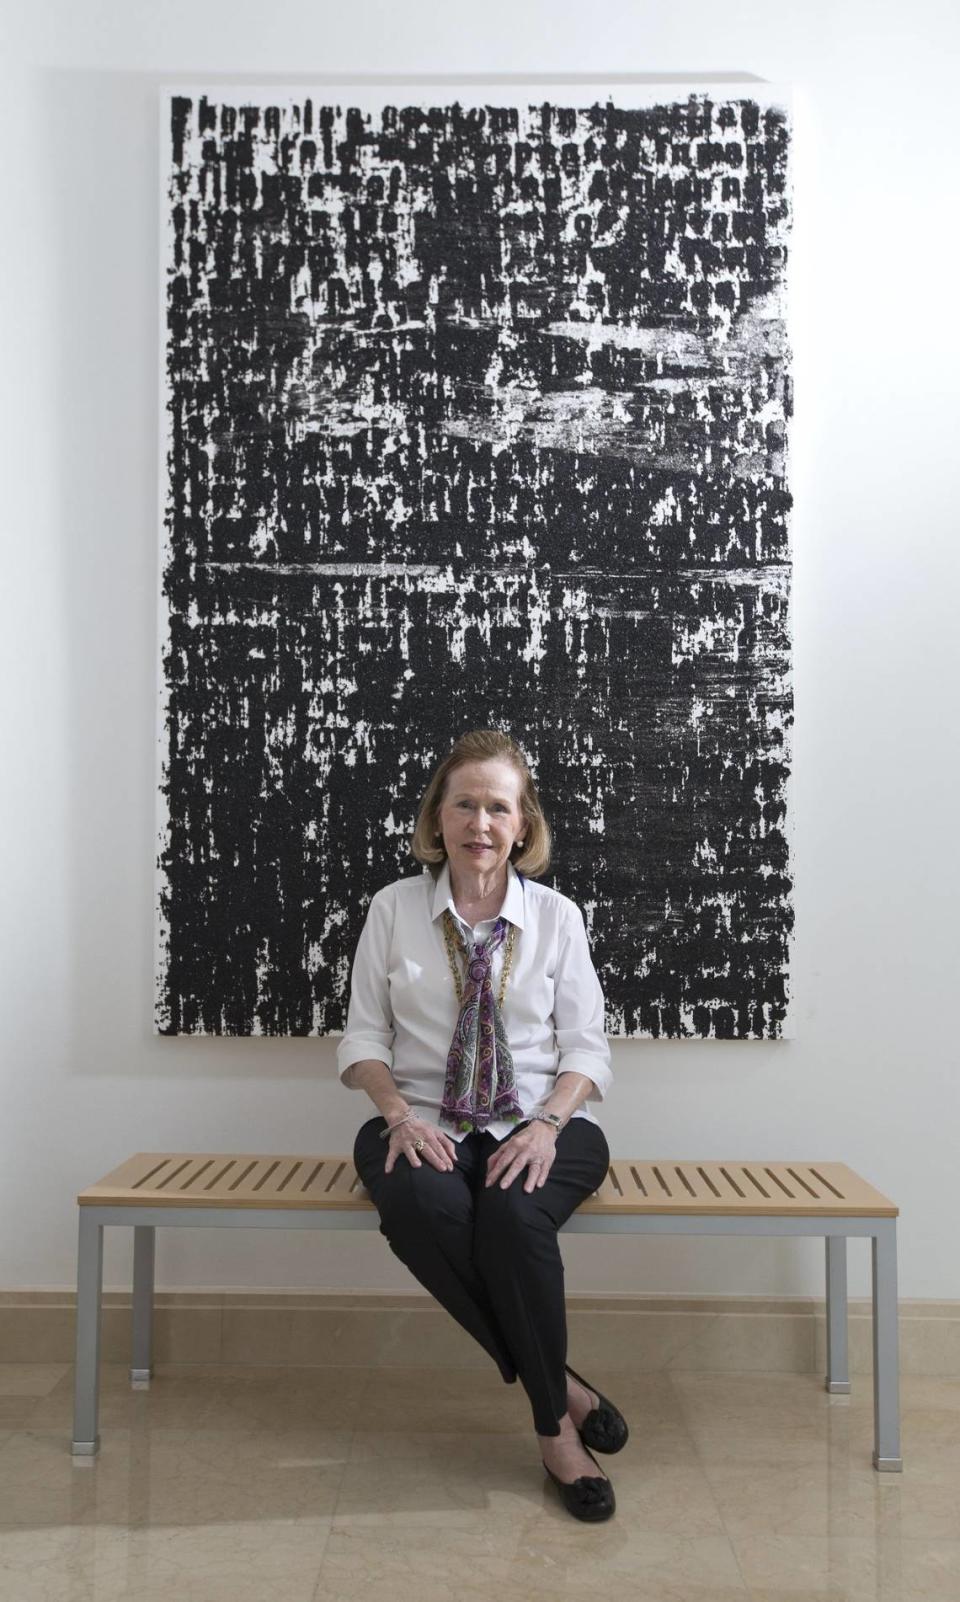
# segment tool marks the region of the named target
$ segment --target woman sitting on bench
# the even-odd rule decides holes
[[[379,1113],[358,1130],[354,1152],[357,1169],[380,1214],[382,1234],[415,1277],[489,1353],[507,1383],[519,1379],[529,1397],[543,1465],[574,1517],[599,1521],[614,1513],[614,1489],[590,1451],[615,1453],[627,1442],[627,1426],[617,1408],[566,1366],[566,1317],[558,1229],[605,1178],[610,1157],[604,1133],[584,1103],[602,1099],[611,1077],[602,992],[591,961],[582,914],[571,900],[534,880],[549,866],[550,834],[523,752],[498,730],[477,730],[460,738],[434,774],[422,801],[412,842],[413,854],[429,871],[391,883],[373,897],[355,954],[347,1028],[337,1052],[343,1082],[366,1091]]]

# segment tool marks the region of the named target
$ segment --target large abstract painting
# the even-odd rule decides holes
[[[783,98],[753,85],[702,89],[361,90],[166,92],[162,103],[163,366],[161,679],[157,1030],[169,1034],[323,1035],[343,1030],[352,953],[371,894],[398,875],[419,872],[407,844],[426,777],[457,735],[479,725],[508,728],[527,750],[556,838],[549,881],[583,907],[614,1036],[774,1039],[785,1032],[792,909],[786,802],[791,717],[786,429],[791,415],[784,292],[789,240],[790,118]]]

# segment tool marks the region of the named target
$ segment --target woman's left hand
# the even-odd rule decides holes
[[[523,1187],[527,1193],[543,1185],[554,1162],[557,1133],[551,1126],[540,1119],[527,1124],[515,1135],[502,1142],[487,1164],[485,1189],[499,1180],[502,1188],[507,1188],[525,1167],[530,1170]]]

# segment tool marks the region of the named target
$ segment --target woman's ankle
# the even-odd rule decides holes
[[[569,1411],[558,1420],[558,1432],[553,1435],[538,1435],[538,1439],[545,1441],[552,1441],[557,1442],[577,1436],[577,1430]]]

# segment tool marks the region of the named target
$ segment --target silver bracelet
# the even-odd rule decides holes
[[[414,1114],[412,1109],[408,1109],[407,1113],[393,1125],[388,1125],[384,1130],[380,1132],[380,1138],[385,1139],[397,1128],[410,1119]]]
[[[565,1121],[559,1115],[541,1110],[539,1110],[530,1115],[530,1121],[541,1121],[546,1123],[554,1129],[555,1134],[558,1134],[564,1126]]]

